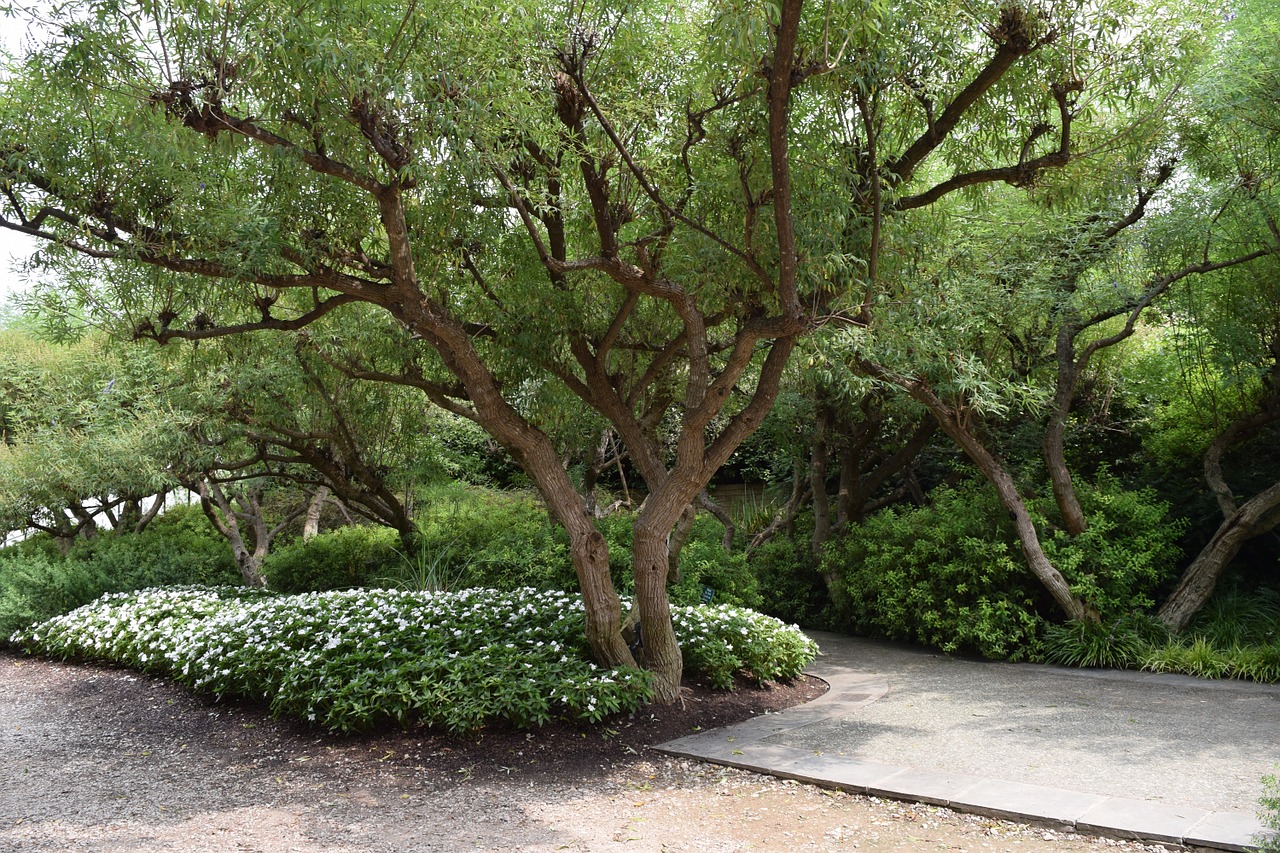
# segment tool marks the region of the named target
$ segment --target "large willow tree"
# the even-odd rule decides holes
[[[479,424],[520,463],[566,530],[586,607],[588,640],[603,665],[639,663],[655,673],[658,699],[676,699],[682,664],[668,614],[668,536],[712,476],[770,409],[796,338],[835,312],[864,323],[884,288],[880,248],[893,211],[923,210],[951,193],[994,183],[1028,184],[1074,157],[1072,128],[1093,79],[1080,76],[1112,35],[1128,36],[1115,12],[1096,7],[1045,12],[1011,2],[937,3],[689,4],[651,0],[624,5],[513,0],[497,5],[448,0],[244,4],[102,0],[58,5],[34,50],[7,68],[0,113],[1,225],[45,240],[38,260],[60,274],[44,295],[140,338],[165,341],[299,330],[362,302],[387,312],[419,349],[400,358],[328,341],[329,362],[352,376],[416,386],[437,405]],[[649,491],[635,522],[634,569],[639,630],[628,644],[604,542],[545,426],[547,407],[569,393],[614,429]]]

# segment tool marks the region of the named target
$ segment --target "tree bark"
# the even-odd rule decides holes
[[[811,552],[815,558],[820,557],[824,546],[831,534],[831,521],[830,502],[826,485],[830,455],[828,440],[828,434],[831,422],[831,409],[824,401],[819,400],[811,447],[811,460],[809,473],[814,517],[814,529],[810,544]]]
[[[1083,365],[1076,362],[1074,342],[1077,330],[1068,323],[1059,328],[1056,348],[1058,368],[1055,395],[1042,443],[1042,448],[1055,499],[1067,533],[1074,538],[1087,530],[1087,521],[1078,500],[1072,477],[1065,459],[1065,431]]]
[[[308,505],[302,532],[302,541],[308,541],[318,536],[322,510],[331,490],[326,486],[320,486],[315,491]]]
[[[1239,551],[1245,541],[1275,528],[1280,522],[1280,482],[1277,482],[1239,507],[1225,519],[1209,542],[1182,575],[1177,586],[1158,611],[1157,616],[1172,632],[1180,632],[1209,600],[1222,573]]]
[[[661,518],[646,518],[647,511],[642,511],[635,524],[633,549],[636,605],[639,612],[642,639],[640,663],[654,675],[655,701],[669,705],[679,700],[683,663],[682,653],[671,622],[669,598],[667,590],[668,568],[667,532],[673,528]]]

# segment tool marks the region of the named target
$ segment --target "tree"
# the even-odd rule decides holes
[[[16,331],[0,332],[0,527],[7,532],[37,530],[53,536],[64,550],[76,539],[94,536],[99,528],[141,530],[158,514],[169,491],[177,485],[169,467],[169,457],[181,443],[181,418],[175,418],[163,397],[164,372],[155,359],[121,360],[99,335],[68,345],[52,344]]]
[[[327,3],[300,11],[273,1],[244,8],[189,1],[164,5],[67,5],[52,12],[55,38],[12,71],[0,115],[7,201],[0,225],[46,240],[41,259],[64,276],[49,294],[89,306],[141,339],[198,341],[262,330],[295,331],[362,302],[387,312],[425,351],[393,363],[355,347],[331,361],[352,376],[416,387],[438,406],[480,424],[526,471],[567,533],[586,608],[588,641],[603,665],[632,664],[604,542],[544,424],[555,401],[572,394],[615,431],[649,490],[634,526],[634,570],[642,665],[655,673],[658,699],[676,699],[682,663],[668,608],[669,536],[717,470],[769,412],[797,337],[826,315],[831,296],[854,288],[861,323],[883,290],[880,249],[888,213],[924,210],[948,194],[996,182],[1024,184],[1069,160],[1081,82],[1070,67],[1089,40],[1081,28],[1011,4],[983,8],[977,27],[940,9],[898,19],[885,7],[806,7],[798,0],[758,9],[652,3],[617,9],[515,2],[484,16],[456,0],[437,0],[387,12]],[[885,117],[908,112],[911,120],[885,134]],[[1011,138],[1005,127],[1025,114],[1036,119]]]

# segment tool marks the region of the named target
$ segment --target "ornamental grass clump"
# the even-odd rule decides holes
[[[603,669],[591,662],[584,640],[581,598],[556,591],[468,589],[457,593],[360,590],[281,596],[229,588],[174,587],[108,595],[86,606],[14,634],[11,641],[34,653],[60,657],[106,660],[166,675],[198,691],[229,697],[265,698],[276,715],[307,719],[335,731],[364,730],[389,723],[470,731],[499,718],[526,728],[560,717],[595,722],[613,713],[635,710],[651,696],[648,673],[630,668]],[[686,608],[677,624],[693,668],[706,670],[716,684],[729,685],[738,669],[760,680],[793,677],[816,653],[816,647],[796,629],[750,611],[722,608]]]

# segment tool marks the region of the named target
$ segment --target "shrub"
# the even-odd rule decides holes
[[[40,552],[30,552],[26,554],[0,554],[0,631],[5,636],[32,623],[64,613],[93,600],[106,590],[115,589],[113,579],[98,572],[94,566],[80,561],[52,558]]]
[[[125,532],[99,536],[77,544],[68,554],[68,558],[93,563],[100,574],[120,579],[121,583],[103,590],[122,591],[162,585],[238,583],[240,579],[229,544],[213,528],[197,505],[172,506],[139,533]]]
[[[319,534],[307,541],[298,540],[278,548],[267,556],[263,563],[263,571],[269,586],[276,591],[294,593],[340,589],[377,584],[379,580],[394,572],[401,557],[397,550],[401,545],[398,534],[390,528],[360,525],[354,525]]]
[[[25,625],[63,613],[96,599],[106,592],[119,592],[166,584],[189,583],[213,584],[237,582],[239,577],[229,546],[214,530],[197,507],[177,506],[166,511],[141,532],[101,533],[92,539],[80,541],[64,556],[36,541],[0,551],[0,636],[6,636]]]
[[[224,588],[180,587],[111,595],[13,636],[12,641],[41,654],[104,659],[162,673],[199,690],[223,696],[265,697],[275,713],[310,720],[334,730],[366,729],[385,722],[424,724],[456,730],[476,729],[491,719],[506,719],[519,726],[536,726],[558,716],[595,721],[615,712],[634,710],[649,696],[648,674],[632,669],[601,670],[586,655],[581,599],[568,593],[525,589],[509,592],[480,589],[436,594],[381,590],[361,590],[281,596]],[[792,677],[816,655],[816,646],[796,630],[749,610],[724,607],[676,609],[677,633],[694,669],[703,669],[716,684],[730,684],[737,669],[759,680]]]
[[[793,540],[787,537],[776,537],[757,548],[747,561],[758,582],[762,599],[761,610],[786,622],[809,626],[825,625],[830,617],[823,613],[827,602],[827,592],[814,558],[806,542]]]
[[[981,484],[970,483],[958,489],[934,489],[932,506],[906,510],[888,509],[873,516],[838,540],[828,543],[822,566],[843,576],[849,602],[848,623],[857,632],[933,645],[949,652],[971,650],[992,658],[1024,658],[1035,642],[1040,625],[1025,568],[995,494]]]
[[[422,492],[414,517],[420,534],[408,557],[411,563],[425,557],[441,577],[450,578],[456,587],[479,586],[507,590],[528,587],[543,589],[575,589],[577,584],[568,549],[567,538],[533,493],[525,491],[506,492],[455,483],[435,486]]]
[[[724,528],[711,516],[699,513],[689,538],[681,550],[679,561],[679,580],[670,586],[669,593],[673,604],[691,605],[701,603],[704,588],[713,590],[714,602],[758,609],[763,602],[758,579],[749,567],[746,554],[740,550],[729,552],[724,549],[722,539]]]
[[[1280,853],[1280,774],[1270,774],[1263,778],[1264,794],[1260,797],[1258,817],[1270,831],[1261,833],[1254,837],[1254,842],[1260,853]]]
[[[936,646],[946,651],[974,651],[986,657],[1018,659],[1036,655],[1043,616],[1054,612],[1045,592],[1027,568],[1011,523],[993,490],[983,481],[971,481],[956,488],[934,489],[931,506],[882,511],[829,546],[823,560],[824,569],[842,574],[850,600],[849,623],[854,630]],[[1057,512],[1048,496],[1030,502],[1047,553],[1077,593],[1110,619],[1151,606],[1151,592],[1174,565],[1181,523],[1166,519],[1167,508],[1148,491],[1126,491],[1104,473],[1095,486],[1081,485],[1080,494],[1090,527],[1084,535],[1071,539],[1047,521]]]
[[[1128,490],[1103,470],[1093,484],[1079,483],[1076,492],[1088,523],[1086,532],[1071,538],[1060,528],[1041,538],[1045,553],[1071,584],[1073,593],[1092,605],[1106,618],[1114,619],[1131,612],[1146,610],[1154,604],[1153,591],[1173,573],[1182,554],[1177,544],[1186,527],[1185,520],[1168,518],[1168,504],[1159,500],[1152,489]],[[1056,508],[1049,498],[1034,503],[1041,516],[1041,523],[1056,516]]]

